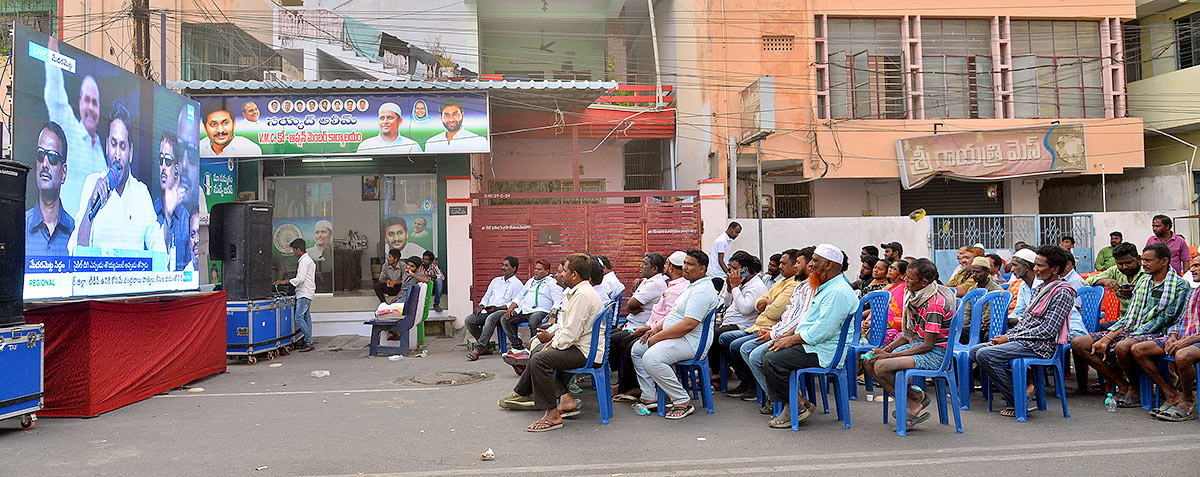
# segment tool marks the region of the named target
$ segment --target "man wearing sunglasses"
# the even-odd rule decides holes
[[[63,129],[55,122],[47,122],[40,130],[36,148],[33,152],[35,181],[38,191],[38,204],[27,211],[25,220],[26,240],[26,252],[28,256],[67,256],[69,238],[74,228],[74,220],[64,209],[61,202],[61,188],[66,180],[67,167],[66,160],[68,149],[66,135]]]
[[[157,160],[159,173],[159,184],[162,191],[162,196],[154,201],[154,208],[167,251],[168,271],[182,271],[191,260],[190,214],[182,202],[186,198],[182,183],[180,163],[182,159],[175,154],[178,149],[178,141],[176,135],[170,132],[163,132],[159,144],[159,152]]]

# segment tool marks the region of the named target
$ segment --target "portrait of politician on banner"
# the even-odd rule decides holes
[[[197,144],[199,104],[106,62],[18,24],[13,45],[13,112],[23,120],[13,122],[13,158],[31,167],[24,225],[27,245],[24,298],[33,299],[195,289],[198,285],[196,254],[199,170]]]
[[[897,153],[900,160],[901,179],[904,189],[917,188],[939,175],[969,179],[999,179],[1053,173],[1086,172],[1087,162],[1083,124],[1050,124],[1050,125],[978,131],[951,132],[907,138],[897,141]]]
[[[386,94],[283,95],[205,97],[199,98],[204,115],[200,151],[201,157],[248,157],[290,155],[337,155],[358,154],[381,155],[416,155],[432,153],[490,153],[487,96],[455,93],[424,92],[420,93]]]

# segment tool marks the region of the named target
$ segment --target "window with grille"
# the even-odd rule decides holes
[[[663,188],[664,169],[663,164],[663,140],[657,139],[650,140],[632,140],[623,147],[625,190],[658,190]],[[626,202],[631,203],[640,202],[637,197],[626,198]]]
[[[1105,114],[1103,90],[1099,23],[1094,21],[1042,21],[1012,20],[1011,25],[1012,71],[1016,117],[1021,118],[1103,118]]]
[[[1127,82],[1139,81],[1143,78],[1142,64],[1143,60],[1141,50],[1142,46],[1141,37],[1141,27],[1136,24],[1126,24],[1123,32],[1124,44],[1124,52],[1126,79]]]
[[[1200,13],[1194,13],[1185,17],[1174,20],[1174,27],[1177,46],[1177,68],[1180,69],[1188,68],[1200,64]]]
[[[793,51],[794,35],[762,35],[762,51]]]
[[[775,197],[774,201],[776,218],[803,218],[812,216],[812,182],[785,184],[774,184]]]
[[[921,27],[925,118],[930,119],[953,118],[993,118],[994,114],[990,22],[986,20],[930,19],[922,18]]]
[[[878,119],[902,119],[908,117],[905,106],[900,23],[898,19],[832,19],[828,20],[828,36],[830,92],[830,105],[833,118]]]

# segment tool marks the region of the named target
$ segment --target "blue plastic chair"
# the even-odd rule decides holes
[[[957,390],[956,373],[952,368],[953,352],[961,346],[956,338],[961,335],[965,305],[964,300],[959,300],[951,323],[945,356],[942,363],[937,370],[909,369],[897,371],[895,380],[896,386],[900,391],[895,397],[897,413],[896,434],[904,437],[907,432],[906,410],[907,406],[907,389],[912,378],[929,378],[935,381],[939,416],[941,424],[948,425],[948,414],[946,398],[948,390],[957,433],[963,433],[960,413],[959,394],[949,390]],[[883,414],[885,424],[889,419],[888,393],[885,388],[884,393]]]
[[[679,362],[675,364],[676,372],[685,388],[690,390],[693,398],[700,397],[709,414],[713,414],[715,412],[711,385],[709,379],[710,368],[707,353],[708,347],[703,345],[708,339],[717,309],[715,307],[706,314],[701,324],[702,330],[699,343],[701,343],[692,359]],[[656,386],[657,392],[658,414],[665,417],[666,396],[660,387]]]
[[[890,306],[892,296],[891,292],[881,290],[868,293],[861,299],[857,310],[854,315],[853,338],[847,345],[847,350],[845,360],[845,367],[849,376],[856,378],[858,374],[857,362],[861,354],[876,348],[883,348],[888,324],[888,310]],[[865,311],[864,304],[868,303],[873,311],[867,338],[867,344],[858,344],[858,337],[862,335],[862,322]],[[849,400],[857,400],[857,379],[850,387]],[[866,391],[873,391],[872,379],[868,376],[864,376]],[[884,310],[880,313],[873,310]]]
[[[609,353],[611,341],[611,331],[615,324],[615,316],[619,301],[615,300],[607,305],[594,321],[587,360],[588,366],[562,371],[571,374],[587,374],[591,376],[597,396],[602,425],[607,425],[614,412],[612,402],[612,392],[610,380],[609,365]],[[605,344],[601,350],[598,342],[601,332],[605,337]],[[603,354],[601,363],[594,363],[598,352]]]
[[[1090,333],[1096,331],[1103,313],[1101,306],[1104,295],[1104,288],[1100,286],[1088,286],[1080,289],[1077,293],[1081,303],[1081,315],[1085,329]],[[1076,377],[1079,393],[1087,392],[1088,366],[1083,360],[1077,358],[1074,360]],[[1072,355],[1071,350],[1071,345],[1068,341],[1064,348],[1063,365],[1065,370],[1068,357]],[[1103,376],[1097,373],[1101,383],[1105,382]]]
[[[960,399],[963,410],[970,410],[970,392],[973,388],[974,382],[970,359],[970,349],[979,344],[982,320],[982,313],[985,305],[989,308],[989,339],[1003,333],[1007,326],[1008,308],[1012,298],[1011,292],[1004,290],[996,290],[977,296],[972,302],[972,319],[969,334],[969,343],[962,348],[955,351],[954,355],[956,370],[958,372]],[[971,291],[964,298],[965,302],[975,292],[985,290],[977,289]]]
[[[815,376],[823,385],[826,378],[832,378],[836,397],[836,407],[838,419],[843,421],[846,429],[851,429],[849,398],[849,390],[856,386],[855,375],[849,374],[849,366],[838,366],[843,364],[842,358],[847,348],[848,335],[856,339],[860,333],[850,334],[851,324],[856,322],[861,328],[861,318],[863,305],[870,299],[870,295],[880,292],[874,292],[861,299],[857,310],[846,317],[841,327],[837,349],[829,367],[812,367],[793,370],[789,376],[789,411],[793,430],[799,430],[798,409],[798,395],[801,374],[806,378]]]
[[[1065,392],[1065,385],[1063,364],[1065,353],[1065,345],[1061,344],[1056,346],[1055,354],[1050,358],[1020,358],[1010,361],[1013,375],[1014,396],[1016,417],[1017,422],[1027,422],[1027,404],[1024,390],[1027,386],[1027,377],[1029,369],[1033,367],[1034,371],[1037,406],[1038,410],[1046,410],[1045,391],[1045,375],[1042,368],[1047,367],[1053,367],[1055,372],[1055,395],[1060,399],[1064,418],[1069,418],[1068,407]]]

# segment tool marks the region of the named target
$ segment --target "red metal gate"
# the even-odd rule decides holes
[[[656,196],[696,197],[698,191],[626,191],[572,194],[572,197],[643,197],[643,202],[631,203],[500,205],[480,205],[473,208],[471,226],[474,276],[471,297],[476,304],[485,292],[491,279],[500,274],[500,265],[505,256],[515,256],[521,261],[517,276],[523,280],[531,276],[533,263],[540,258],[552,263],[552,273],[557,271],[557,264],[568,254],[578,252],[609,256],[617,275],[626,286],[626,297],[631,294],[633,281],[639,277],[639,266],[645,253],[656,252],[666,256],[677,249],[700,248],[701,228],[699,203],[693,202],[649,202],[648,198]],[[546,198],[546,194],[515,194],[504,194],[503,198]],[[492,194],[477,194],[480,199],[494,198]]]

